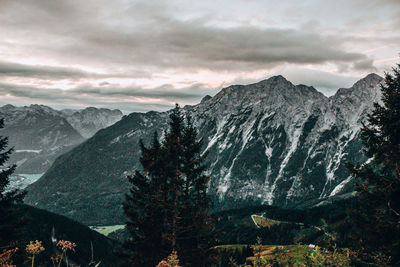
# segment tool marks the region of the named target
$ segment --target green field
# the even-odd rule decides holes
[[[111,233],[117,230],[122,229],[126,226],[124,225],[112,225],[110,226],[90,226],[91,229],[96,231],[106,236],[107,236]]]
[[[268,218],[267,218],[262,215],[258,215],[254,214],[252,215],[251,216],[251,220],[252,219],[257,228],[269,228],[275,225],[286,224],[290,224],[294,222],[290,222],[275,220]],[[293,223],[295,224],[300,225],[304,225],[303,223]]]

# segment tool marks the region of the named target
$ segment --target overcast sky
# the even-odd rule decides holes
[[[327,95],[332,95],[339,87],[349,87],[357,80],[372,72],[382,74],[399,62],[400,42],[400,0],[394,0],[216,0],[191,1],[187,0],[145,1],[119,0],[0,0],[0,104],[26,105],[34,103],[49,105],[56,108],[81,108],[87,106],[118,108],[126,112],[156,110],[165,110],[172,107],[176,101],[183,105],[198,103],[204,95],[215,95],[221,88],[234,84],[244,84],[264,79],[279,74],[296,84],[301,83],[313,86]]]

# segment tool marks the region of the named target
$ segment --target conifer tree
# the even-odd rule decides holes
[[[205,175],[206,167],[204,163],[206,154],[201,154],[202,141],[197,139],[197,131],[193,124],[192,118],[188,115],[186,118],[186,126],[183,132],[182,141],[182,160],[183,164],[182,173],[185,177],[183,187],[183,200],[180,218],[180,235],[178,239],[179,249],[181,256],[181,260],[188,262],[193,266],[204,266],[206,258],[206,252],[212,242],[215,238],[215,234],[212,223],[212,220],[208,211],[211,204],[210,198],[207,194],[207,187],[210,177]]]
[[[126,201],[124,205],[125,212],[129,220],[127,226],[132,238],[125,246],[132,252],[132,259],[131,264],[135,265],[139,258],[146,259],[137,266],[155,266],[154,262],[158,262],[174,251],[178,252],[184,266],[204,266],[205,251],[209,246],[213,236],[213,229],[208,211],[210,201],[206,191],[209,177],[205,175],[204,155],[200,154],[202,142],[197,140],[197,133],[190,117],[185,118],[177,104],[170,114],[169,129],[165,132],[163,141],[159,143],[156,133],[151,147],[147,148],[141,143],[142,156],[141,161],[144,173],[138,172],[130,179],[131,187],[130,193],[126,197]]]
[[[130,257],[127,261],[122,264],[128,266],[155,266],[159,260],[163,258],[165,254],[170,252],[170,248],[163,239],[165,216],[165,212],[163,208],[165,198],[164,189],[165,185],[161,178],[161,174],[162,162],[161,158],[162,154],[160,144],[158,140],[157,133],[154,133],[153,142],[151,148],[146,148],[142,141],[140,144],[142,155],[140,161],[143,168],[143,174],[137,170],[133,176],[127,178],[131,185],[129,194],[126,194],[126,199],[124,203],[124,209],[125,213],[128,218],[127,227],[131,237],[124,245]]]
[[[8,166],[6,164],[12,152],[12,148],[7,148],[9,138],[0,136],[0,251],[5,248],[12,247],[16,245],[22,234],[22,227],[24,222],[22,214],[23,210],[18,204],[21,204],[24,197],[25,193],[17,189],[11,190],[7,188],[10,182],[10,177],[13,173],[15,171],[16,165]],[[0,119],[0,129],[4,127],[4,119]]]
[[[165,133],[165,137],[163,143],[163,152],[166,159],[164,166],[164,178],[168,183],[167,194],[167,198],[165,201],[165,207],[168,212],[168,217],[167,230],[166,234],[170,241],[173,250],[177,250],[177,241],[179,213],[183,198],[183,192],[184,178],[182,175],[182,169],[183,165],[182,158],[183,149],[182,144],[182,135],[184,128],[184,119],[181,113],[179,106],[177,105],[170,115],[169,130]]]
[[[361,132],[361,136],[365,149],[366,156],[370,159],[366,164],[350,167],[355,180],[357,195],[357,200],[352,215],[355,224],[359,229],[357,236],[357,243],[361,245],[362,249],[369,254],[376,254],[376,252],[380,252],[392,258],[392,262],[398,262],[400,259],[400,228],[400,65],[393,69],[394,75],[389,74],[385,74],[385,82],[381,85],[382,99],[382,105],[375,103],[373,112],[369,114],[367,124],[363,125]]]

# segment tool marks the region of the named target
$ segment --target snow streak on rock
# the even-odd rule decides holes
[[[240,200],[252,203],[265,203],[282,206],[292,206],[351,191],[351,180],[345,164],[348,161],[365,161],[359,137],[361,123],[372,108],[374,102],[379,101],[379,85],[383,78],[375,74],[371,74],[347,89],[339,89],[335,95],[328,98],[314,88],[303,85],[294,85],[281,76],[275,76],[257,83],[244,86],[236,85],[225,88],[212,98],[208,97],[196,106],[185,106],[184,112],[191,115],[203,141],[203,151],[208,153],[207,161],[211,178],[209,192],[221,200],[223,208],[231,208]],[[167,126],[169,112],[149,112],[144,114],[140,113],[133,113],[111,126],[99,132],[88,140],[57,160],[50,170],[37,182],[28,188],[30,192],[27,197],[28,202],[66,215],[89,224],[101,221],[106,224],[114,224],[123,219],[121,203],[127,188],[126,175],[139,168],[140,150],[138,146],[140,138],[149,143],[155,129],[160,137]],[[76,193],[72,188],[79,189]]]

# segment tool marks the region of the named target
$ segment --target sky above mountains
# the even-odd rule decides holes
[[[207,94],[213,95],[225,86],[254,82],[280,73],[292,82],[311,85],[327,95],[332,95],[339,87],[349,87],[357,80],[372,72],[382,74],[400,61],[400,1],[396,0],[305,0],[301,1],[279,0],[219,0],[209,1],[161,0],[143,1],[119,0],[114,1],[46,0],[0,0],[0,104],[24,105],[34,103],[44,104],[59,108],[80,108],[86,106],[118,108],[126,112],[134,111],[165,110],[172,107],[174,103],[194,104]]]

